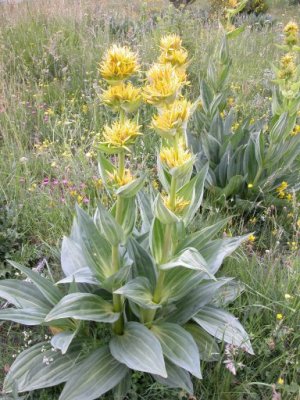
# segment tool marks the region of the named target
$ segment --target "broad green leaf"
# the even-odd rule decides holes
[[[70,332],[72,331],[64,331],[54,335],[51,340],[51,345],[55,348],[60,350],[62,354],[66,353],[72,341],[75,337],[77,332],[76,331]]]
[[[87,213],[77,206],[76,209],[79,229],[80,229],[80,244],[84,253],[87,258],[88,264],[94,275],[101,281],[110,276],[112,272],[111,269],[111,246],[107,240],[103,237],[97,228],[92,219]]]
[[[118,385],[113,388],[113,396],[114,400],[124,400],[126,396],[130,389],[131,385],[131,372],[129,369],[127,373],[125,376],[120,382]]]
[[[184,390],[191,394],[193,393],[193,386],[189,373],[185,370],[181,368],[180,368],[169,361],[165,360],[166,369],[167,373],[167,378],[162,378],[161,376],[157,375],[153,375],[153,376],[158,382],[171,388],[179,388]]]
[[[93,400],[97,399],[105,393],[115,387],[126,376],[128,369],[125,365],[121,364],[112,357],[107,346],[105,346],[96,350],[84,360],[77,365],[72,371],[72,375],[65,385],[63,390],[58,400]]]
[[[233,252],[244,242],[249,238],[249,234],[243,236],[213,240],[202,248],[199,249],[199,251],[205,259],[208,265],[209,269],[212,274],[216,273],[220,267],[225,257],[229,256]]]
[[[162,270],[169,270],[178,267],[186,268],[201,271],[207,275],[207,277],[214,279],[213,275],[212,275],[207,267],[207,264],[205,260],[202,256],[196,249],[192,248],[187,248],[177,255],[167,263],[161,265],[158,267]]]
[[[145,175],[141,175],[140,177],[125,185],[124,185],[117,189],[116,194],[117,195],[118,195],[125,198],[129,198],[135,196],[142,187],[143,187],[145,179]]]
[[[95,225],[97,226],[102,235],[111,245],[116,246],[120,244],[120,243],[124,243],[125,237],[122,226],[116,221],[112,214],[105,209],[99,201],[94,218]]]
[[[177,250],[178,251],[179,251],[186,248],[187,247],[192,247],[197,249],[198,250],[202,248],[208,242],[231,220],[231,217],[224,219],[210,226],[208,226],[204,228],[199,231],[186,236],[179,244]]]
[[[160,220],[163,224],[167,224],[176,223],[180,221],[180,219],[170,210],[168,208],[164,203],[164,202],[160,194],[158,194],[154,201],[153,206],[154,214],[156,218]]]
[[[42,309],[44,308],[26,308],[20,309],[10,308],[0,310],[0,320],[11,321],[25,325],[31,326],[38,325],[42,324],[49,310],[48,308]]]
[[[149,239],[151,252],[154,259],[155,259],[156,263],[160,263],[163,259],[164,258],[163,249],[164,240],[165,232],[164,226],[165,226],[158,218],[154,218],[151,225]]]
[[[199,325],[204,329],[210,334],[218,339],[242,348],[250,354],[254,354],[249,338],[246,332],[240,323],[233,315],[229,313],[224,310],[211,306],[206,306],[192,319]]]
[[[156,273],[154,261],[148,252],[134,239],[130,238],[127,244],[127,248],[129,253],[129,256],[133,259],[134,263],[133,268],[133,273],[134,277],[139,277],[139,276],[148,278],[151,284],[151,287],[154,288],[156,283]]]
[[[140,191],[137,195],[138,205],[139,203],[139,209],[142,221],[142,224],[141,233],[144,233],[149,231],[153,217],[153,213],[151,208],[152,196],[153,198],[152,193],[147,193],[144,191]]]
[[[84,268],[82,268],[69,275],[56,283],[56,285],[60,284],[77,282],[75,283],[86,283],[96,285],[100,285],[99,281],[88,267]]]
[[[110,292],[110,293],[117,288],[124,285],[124,284],[128,279],[131,273],[132,267],[132,265],[123,265],[116,273],[112,275],[104,281],[101,285],[102,288]]]
[[[64,382],[72,376],[73,368],[84,356],[84,353],[81,353],[82,343],[78,342],[71,345],[67,354],[62,355],[60,351],[53,351],[50,344],[46,341],[41,343],[37,344],[19,354],[11,366],[9,372],[6,377],[4,383],[4,388],[5,392],[12,392],[16,384],[19,392],[30,391],[46,387],[52,387]]]
[[[205,274],[191,269],[183,268],[174,268],[165,272],[165,276],[162,294],[161,303],[178,301],[183,297],[189,293],[205,278]]]
[[[128,282],[122,287],[114,291],[115,294],[120,294],[129,299],[133,302],[139,305],[144,308],[155,309],[160,308],[161,306],[153,302],[153,295],[150,282],[147,278],[143,277],[138,277]]]
[[[74,274],[79,270],[83,268],[88,268],[88,263],[79,244],[77,243],[69,237],[64,237],[62,242],[61,253],[61,266],[65,276],[68,276]]]
[[[51,305],[41,293],[37,287],[32,283],[15,279],[8,279],[4,280],[0,280],[0,297],[4,299],[18,308],[32,308],[30,307],[37,308],[39,307],[44,308],[51,308]]]
[[[152,373],[166,378],[167,376],[162,350],[160,343],[153,333],[142,324],[135,322],[127,322],[123,335],[119,336],[114,336],[111,340],[109,346],[112,354],[115,359],[134,370]]]
[[[86,320],[91,321],[113,323],[119,318],[119,313],[113,312],[113,305],[99,296],[97,295],[85,293],[72,293],[62,298],[60,302],[50,311],[45,320],[47,322],[54,320],[65,318],[72,318],[80,320]]]
[[[212,300],[217,294],[220,289],[230,281],[230,279],[223,278],[216,281],[204,281],[199,284],[196,288],[192,290],[184,297],[177,303],[175,303],[175,308],[173,312],[170,312],[166,319],[166,320],[170,322],[174,322],[182,325],[187,322],[205,305],[211,302]]]
[[[238,175],[231,177],[228,183],[222,191],[222,194],[227,198],[240,192],[241,191],[241,187],[244,181],[244,177],[241,175]]]
[[[223,286],[218,291],[215,295],[211,302],[211,304],[216,306],[219,307],[223,307],[231,303],[238,297],[239,297],[244,290],[244,285],[240,282],[238,282],[230,280]]]
[[[187,323],[184,327],[193,337],[198,347],[200,355],[200,359],[204,361],[218,361],[220,357],[220,350],[216,340],[203,329],[198,325],[194,323]]]
[[[110,178],[114,173],[116,171],[116,167],[102,154],[100,152],[98,160],[98,168],[100,176],[102,180],[107,186],[108,182],[109,184]]]
[[[183,328],[177,324],[165,322],[152,325],[151,330],[159,340],[162,348],[163,353],[171,362],[180,367],[185,369],[201,380],[200,362],[198,348],[191,334],[189,333]]]
[[[132,197],[128,198],[123,198],[122,201],[122,212],[121,219],[120,223],[123,229],[124,234],[126,238],[131,234],[135,226],[137,217],[136,202],[135,197]]]
[[[22,272],[30,279],[43,295],[50,303],[54,305],[61,299],[63,295],[57,287],[49,280],[43,277],[38,273],[22,265],[10,260],[9,263],[14,267]]]
[[[177,192],[178,197],[181,197],[185,200],[190,201],[189,206],[184,210],[183,215],[183,220],[186,226],[191,222],[195,214],[198,210],[202,202],[203,195],[204,191],[204,186],[206,179],[208,171],[209,166],[207,162],[197,174],[194,178],[193,178]]]

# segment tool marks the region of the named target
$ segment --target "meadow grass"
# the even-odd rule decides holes
[[[111,43],[120,42],[136,47],[146,68],[156,56],[159,37],[168,32],[179,32],[191,55],[189,96],[195,99],[199,94],[200,79],[204,76],[209,59],[220,37],[218,23],[207,19],[206,2],[201,0],[184,13],[177,12],[165,1],[102,1],[50,1],[40,1],[1,6],[0,45],[0,204],[13,214],[2,234],[6,240],[12,231],[21,238],[17,245],[13,244],[8,256],[34,267],[40,259],[46,257],[54,274],[59,263],[59,249],[62,236],[70,231],[75,201],[79,202],[89,211],[93,209],[101,185],[97,178],[96,158],[92,148],[93,139],[112,115],[100,105],[97,94],[100,85],[97,65],[103,53]],[[300,265],[296,251],[288,248],[287,241],[299,239],[297,227],[298,211],[296,207],[288,213],[277,216],[266,208],[263,220],[249,222],[249,215],[235,221],[225,234],[239,234],[251,230],[259,233],[255,243],[248,245],[227,261],[221,272],[238,279],[245,284],[245,291],[231,307],[250,333],[253,341],[255,356],[237,355],[237,361],[243,364],[234,377],[224,366],[224,357],[216,364],[204,366],[204,380],[195,383],[197,400],[242,399],[267,400],[281,394],[283,400],[300,399],[299,373],[300,367],[299,303]],[[274,0],[270,5],[268,22],[248,21],[245,31],[229,44],[233,62],[230,78],[232,93],[243,115],[261,117],[269,112],[271,89],[271,63],[277,63],[281,53],[274,43],[279,43],[283,24],[300,16],[299,7],[290,7],[285,0]],[[0,323],[0,346],[5,349],[0,356],[0,383],[17,350],[25,344],[21,327]],[[144,106],[139,113],[145,136],[137,145],[136,165],[140,168],[152,168],[158,139],[149,128],[152,113]],[[136,373],[133,384],[129,399],[163,399],[184,398],[185,394],[167,390]],[[199,217],[196,223],[221,218],[223,214],[207,201],[205,208],[205,218]],[[49,390],[27,395],[29,399],[57,399],[57,392]],[[32,337],[35,341],[47,333],[32,329]]]

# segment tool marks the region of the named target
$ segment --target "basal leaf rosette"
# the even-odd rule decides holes
[[[132,51],[126,46],[122,46],[114,44],[108,50],[105,54],[101,63],[100,62],[99,71],[101,75],[108,83],[112,85],[117,84],[127,79],[139,71],[140,67],[138,60],[137,54]]]
[[[112,86],[111,85],[108,89],[104,90],[100,96],[102,103],[109,107],[116,112],[120,112],[131,113],[136,111],[140,105],[142,100],[141,92],[140,88],[136,87],[130,82],[126,83],[122,82],[116,85]]]

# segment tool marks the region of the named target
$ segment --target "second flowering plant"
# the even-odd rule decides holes
[[[108,51],[100,67],[101,74],[110,86],[101,94],[102,101],[116,112],[115,122],[104,127],[102,140],[98,142],[100,175],[114,202],[109,210],[100,203],[92,218],[78,206],[70,236],[63,238],[61,260],[64,277],[57,284],[12,261],[12,265],[26,275],[31,281],[5,280],[0,283],[0,295],[14,306],[0,312],[0,319],[28,325],[48,326],[53,335],[50,342],[39,343],[21,353],[12,365],[4,383],[5,392],[24,392],[65,383],[59,400],[93,400],[113,389],[114,399],[123,399],[130,388],[132,371],[141,371],[149,374],[158,382],[172,388],[180,388],[189,393],[193,392],[192,376],[202,379],[201,361],[216,361],[220,354],[219,342],[224,341],[253,354],[248,335],[236,318],[223,308],[239,291],[240,286],[230,278],[215,277],[225,257],[232,253],[247,237],[214,238],[226,224],[228,219],[191,233],[191,223],[201,204],[208,166],[204,167],[193,177],[194,155],[188,150],[186,142],[186,124],[195,106],[183,98],[182,92],[186,79],[187,53],[177,35],[170,35],[162,39],[160,57],[147,73],[147,83],[142,92],[128,81],[139,68],[136,54],[126,47],[114,46]],[[162,191],[143,190],[145,174],[136,174],[129,168],[134,142],[141,133],[141,129],[133,113],[141,97],[158,109],[151,123],[163,139],[157,157],[157,169]]]

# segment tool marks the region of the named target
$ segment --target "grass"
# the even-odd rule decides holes
[[[16,5],[1,5],[0,51],[0,205],[9,211],[0,232],[9,248],[2,252],[0,240],[0,268],[7,274],[6,258],[11,257],[33,267],[45,256],[54,272],[59,262],[59,249],[62,236],[69,232],[75,202],[81,202],[88,211],[93,209],[99,190],[95,157],[91,145],[94,136],[112,116],[98,103],[99,82],[97,65],[103,53],[111,43],[118,41],[137,47],[145,67],[156,57],[159,37],[166,32],[179,32],[192,57],[189,70],[191,83],[188,90],[191,98],[199,96],[199,82],[220,35],[217,22],[207,22],[205,6],[206,2],[200,0],[183,14],[174,11],[165,0],[123,2],[119,0],[98,2],[91,0],[80,2],[69,0],[65,2],[40,0],[33,3],[25,1]],[[239,354],[236,359],[245,365],[234,376],[223,366],[224,358],[214,365],[204,365],[204,381],[195,382],[197,400],[242,399],[268,400],[280,393],[284,400],[300,399],[299,373],[300,367],[299,303],[300,267],[296,252],[288,249],[287,242],[292,239],[298,240],[296,206],[291,215],[274,215],[265,209],[266,220],[252,224],[236,220],[229,233],[234,234],[252,230],[260,232],[256,242],[228,260],[221,272],[239,278],[245,285],[245,292],[231,307],[251,334],[255,352],[254,358]],[[242,114],[261,117],[268,112],[271,92],[270,77],[270,64],[277,62],[281,52],[275,45],[280,39],[282,25],[291,18],[297,20],[300,15],[299,7],[292,7],[284,0],[271,1],[269,12],[273,22],[260,24],[260,19],[250,26],[250,21],[244,32],[230,44],[233,63],[230,79],[234,96]],[[0,356],[0,382],[16,350],[25,345],[21,327],[0,324],[0,346],[5,349]],[[146,135],[137,147],[136,165],[141,168],[152,168],[157,139],[149,128],[151,116],[148,108],[144,107],[139,113]],[[167,390],[148,380],[141,374],[136,374],[129,399],[159,399],[184,398],[184,394]],[[57,392],[49,390],[27,395],[29,399],[57,399]],[[220,217],[209,203],[207,209],[210,218]],[[37,340],[46,333],[33,330],[32,341]],[[282,314],[282,319],[277,319],[277,314]],[[277,384],[281,377],[284,384]],[[204,223],[199,217],[198,225]]]

